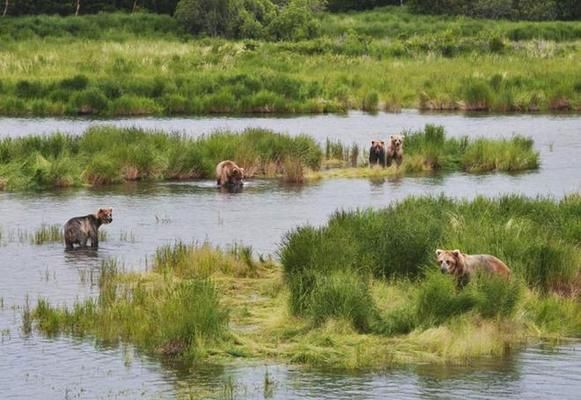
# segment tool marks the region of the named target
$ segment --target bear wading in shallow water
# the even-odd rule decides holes
[[[436,249],[436,255],[441,272],[453,275],[457,280],[459,284],[464,285],[470,281],[471,277],[479,273],[495,274],[509,280],[511,276],[511,270],[499,259],[491,255],[470,255],[462,253],[460,250],[446,250]]]
[[[243,186],[244,169],[240,167],[234,162],[229,160],[226,160],[219,163],[216,168],[216,177],[218,186],[223,186],[227,185],[232,186]]]
[[[108,224],[112,222],[112,208],[99,208],[96,214],[90,214],[85,216],[72,218],[64,224],[64,233],[65,245],[67,250],[74,250],[74,245],[78,245],[81,248],[86,248],[89,240],[91,241],[91,248],[98,249],[98,229],[103,224]]]
[[[383,141],[379,141],[374,140],[371,143],[369,154],[369,163],[370,167],[377,165],[384,167],[385,165],[385,149]]]
[[[386,163],[387,167],[391,166],[392,161],[395,160],[397,167],[399,167],[403,160],[404,151],[403,149],[404,135],[391,135],[388,140],[386,156]]]

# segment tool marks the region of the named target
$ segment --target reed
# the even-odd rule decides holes
[[[58,134],[47,136],[32,136],[15,139],[7,138],[0,140],[0,176],[8,189],[43,189],[53,187],[78,186],[83,184],[100,185],[136,180],[162,180],[192,178],[214,178],[216,163],[226,159],[235,160],[243,167],[257,175],[273,174],[279,176],[299,173],[296,179],[300,178],[302,169],[297,170],[296,165],[318,170],[321,162],[321,149],[312,138],[305,136],[292,137],[260,129],[248,129],[241,134],[218,132],[195,139],[171,133],[149,131],[133,128],[91,127],[81,136]]]

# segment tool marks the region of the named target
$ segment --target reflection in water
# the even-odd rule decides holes
[[[481,360],[466,366],[420,366],[374,374],[331,373],[278,365],[241,365],[227,366],[185,365],[137,353],[132,347],[119,343],[96,343],[90,338],[21,336],[20,309],[28,296],[33,304],[38,297],[47,298],[53,304],[70,304],[76,300],[96,295],[99,269],[104,260],[115,257],[129,270],[140,270],[158,246],[177,241],[207,241],[222,246],[240,242],[251,246],[259,253],[275,253],[284,233],[300,224],[322,224],[337,209],[382,207],[412,195],[446,195],[461,198],[516,193],[532,196],[551,195],[558,198],[581,189],[581,136],[579,132],[581,117],[537,116],[467,118],[460,116],[428,116],[415,113],[374,116],[356,114],[349,118],[335,116],[301,117],[295,119],[131,120],[131,124],[191,130],[226,123],[234,127],[261,126],[297,133],[312,133],[322,142],[325,138],[364,143],[377,131],[420,127],[428,122],[444,124],[452,135],[478,135],[509,136],[514,132],[532,135],[543,160],[541,170],[518,175],[500,174],[469,175],[460,173],[374,180],[346,179],[324,180],[305,185],[289,185],[267,180],[248,180],[240,193],[224,193],[211,181],[151,183],[133,182],[116,186],[85,189],[65,189],[39,193],[0,193],[0,229],[4,232],[33,231],[42,224],[62,224],[73,216],[86,214],[106,205],[116,210],[116,223],[100,228],[107,232],[108,240],[100,243],[99,251],[65,252],[62,242],[33,246],[4,235],[0,249],[0,296],[4,305],[0,310],[0,398],[60,398],[66,397],[95,398],[174,398],[176,391],[192,386],[216,392],[232,381],[241,398],[264,398],[264,375],[267,368],[275,383],[272,398],[435,398],[575,399],[581,389],[581,344],[575,343],[546,350],[542,347],[529,347],[506,358]],[[39,130],[29,120],[0,119],[0,135]],[[40,122],[35,124],[50,130],[60,123],[80,132],[87,122],[50,120],[47,126]],[[121,240],[129,236],[136,240]]]

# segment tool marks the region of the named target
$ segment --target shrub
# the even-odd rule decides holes
[[[62,89],[69,90],[81,90],[86,89],[89,83],[89,78],[83,75],[77,75],[68,79],[64,79],[60,81],[59,85]]]
[[[308,314],[317,326],[331,318],[339,318],[347,320],[353,324],[354,328],[362,332],[367,332],[375,316],[375,307],[370,294],[367,281],[357,274],[349,271],[339,271],[326,275],[317,275],[314,280],[314,288],[310,295],[308,307]]]
[[[500,277],[483,275],[474,278],[467,288],[467,294],[472,297],[476,311],[485,318],[502,317],[510,317],[515,312],[516,306],[522,295],[522,289],[519,283],[516,279],[509,281]]]
[[[71,107],[79,114],[97,114],[105,112],[109,105],[108,99],[106,97],[98,88],[89,88],[74,94],[71,99],[70,102]]]
[[[436,326],[442,324],[452,317],[459,315],[471,309],[475,304],[474,299],[465,292],[457,293],[457,285],[455,279],[449,275],[441,274],[439,271],[433,270],[428,272],[418,291],[417,298],[416,309],[418,321],[425,327]]]
[[[16,83],[15,92],[16,96],[23,98],[28,98],[26,99],[42,97],[44,89],[40,82],[33,82],[26,80],[21,80]]]

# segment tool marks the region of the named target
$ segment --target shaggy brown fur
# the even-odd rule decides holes
[[[218,186],[229,185],[243,185],[244,169],[240,167],[234,162],[229,160],[226,160],[219,163],[216,168],[216,177]]]
[[[384,141],[375,141],[375,140],[371,142],[371,146],[369,152],[369,165],[372,166],[378,165],[385,168],[385,149],[384,145],[385,145]]]
[[[397,166],[399,167],[403,161],[404,149],[403,150],[404,136],[402,135],[391,135],[388,140],[386,156],[386,164],[388,167],[391,166],[392,161],[395,160]]]
[[[108,224],[112,222],[112,208],[99,208],[96,214],[90,214],[85,216],[72,218],[64,224],[64,236],[66,248],[68,250],[73,250],[75,244],[82,248],[87,247],[88,240],[91,240],[91,248],[98,248],[98,229],[103,224]]]
[[[467,283],[474,274],[481,272],[492,274],[497,274],[507,279],[511,278],[511,271],[504,262],[491,255],[468,255],[463,253],[459,250],[445,250],[437,249],[436,254],[439,266],[442,272],[452,274],[462,283]]]

